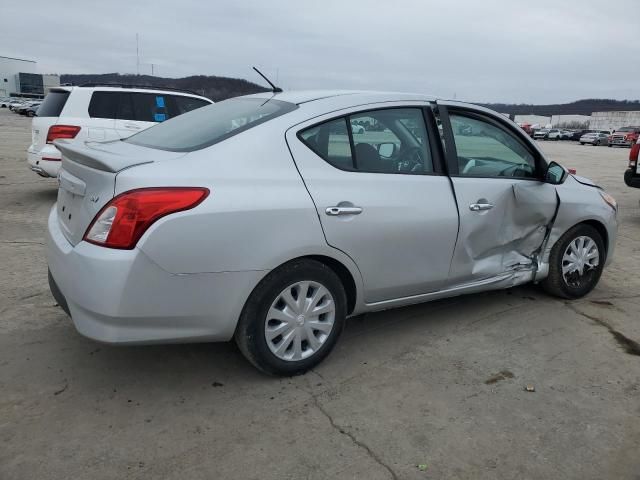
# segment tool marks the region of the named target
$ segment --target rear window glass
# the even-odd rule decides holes
[[[169,108],[171,117],[177,116],[191,111],[204,106],[210,105],[212,103],[196,98],[184,96],[180,96],[172,95],[169,99]]]
[[[123,141],[134,144],[162,150],[175,151],[192,151],[204,148],[226,139],[248,129],[296,109],[297,105],[287,102],[276,100],[267,100],[259,98],[233,98],[206,107],[194,110],[132,136]]]
[[[38,109],[37,113],[38,117],[58,117],[60,115],[69,95],[69,92],[63,91],[50,91],[45,98],[43,102]]]
[[[99,118],[149,122],[161,122],[173,117],[210,104],[204,100],[191,97],[174,95],[130,92],[104,92],[96,91],[92,95],[88,110],[90,118]]]

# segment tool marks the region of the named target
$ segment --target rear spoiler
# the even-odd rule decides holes
[[[111,142],[98,143],[86,142],[84,144],[65,139],[54,140],[53,144],[60,150],[63,156],[72,161],[89,167],[95,169],[107,172],[116,173],[122,170],[130,167],[150,163],[154,161],[137,161],[128,156],[122,156],[108,150],[102,150],[99,146],[112,144],[121,140],[115,140]]]

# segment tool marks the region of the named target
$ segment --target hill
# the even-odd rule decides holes
[[[499,112],[517,115],[541,115],[545,116],[558,115],[590,115],[594,112],[607,111],[640,111],[640,101],[619,100],[607,99],[586,99],[564,104],[537,105],[525,104],[504,104],[500,103],[482,104],[481,105]]]
[[[261,86],[243,79],[202,75],[179,78],[166,78],[147,75],[135,75],[112,73],[105,74],[61,74],[60,81],[64,84],[81,85],[87,83],[101,83],[106,84],[117,83],[131,85],[140,85],[175,88],[189,90],[216,101],[237,96],[267,91],[267,89]]]
[[[109,73],[105,74],[61,74],[61,83],[76,85],[87,83],[118,83],[132,85],[145,85],[159,87],[166,87],[190,90],[213,100],[218,101],[236,96],[268,91],[265,87],[243,79],[224,77],[199,75],[181,78],[168,78],[145,75]],[[587,115],[597,111],[640,111],[640,101],[604,99],[583,99],[571,103],[542,105],[525,104],[479,103],[484,106],[503,113],[518,115],[527,115],[531,114],[548,116],[555,115],[568,115],[572,114]]]

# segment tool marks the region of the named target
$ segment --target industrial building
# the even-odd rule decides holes
[[[640,126],[640,111],[611,111],[607,112],[593,112],[589,124],[589,129],[600,130],[616,130],[622,127],[629,126]]]
[[[30,60],[10,57],[0,56],[0,97],[6,96],[33,97],[41,98],[48,92],[50,88],[60,85],[60,80],[58,75],[44,75],[37,73],[37,62]]]

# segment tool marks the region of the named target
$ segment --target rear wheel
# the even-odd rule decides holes
[[[594,227],[584,224],[580,224],[567,231],[556,243],[551,251],[549,263],[549,276],[541,282],[543,288],[549,293],[556,296],[570,299],[579,298],[589,293],[596,285],[602,273],[605,257],[605,251],[604,242],[600,234]]]
[[[273,271],[262,280],[249,297],[241,315],[235,335],[235,340],[245,357],[259,370],[272,375],[292,376],[303,373],[317,365],[330,353],[342,331],[345,323],[347,302],[344,288],[338,276],[327,266],[317,261],[305,259],[291,262]]]

